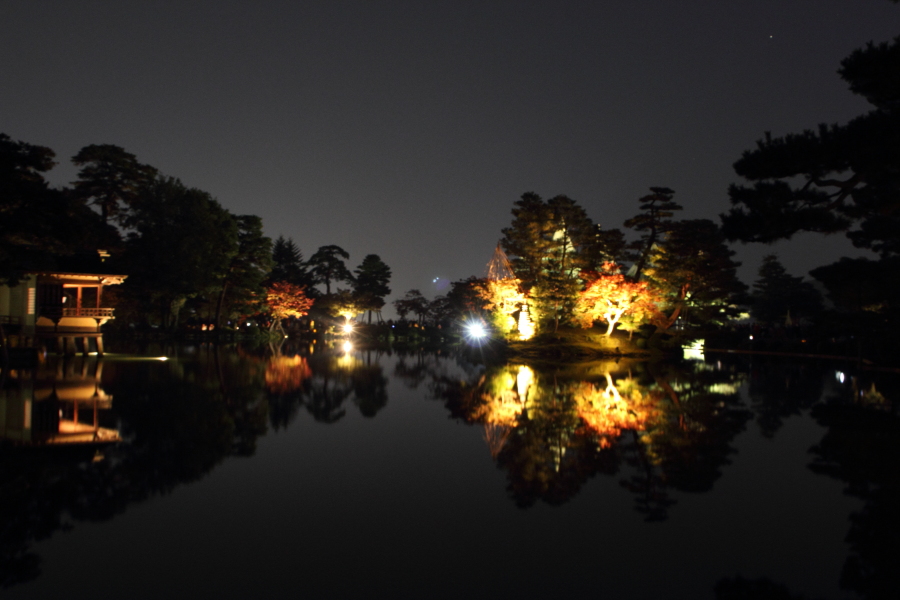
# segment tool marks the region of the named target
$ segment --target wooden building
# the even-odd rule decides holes
[[[29,274],[15,286],[0,286],[0,320],[12,344],[27,347],[45,348],[68,354],[79,352],[88,353],[91,349],[91,340],[97,353],[103,354],[101,325],[114,318],[114,307],[104,306],[103,291],[106,286],[121,284],[126,275],[65,272],[39,272]]]

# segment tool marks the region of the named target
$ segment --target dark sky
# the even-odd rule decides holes
[[[451,280],[482,274],[515,202],[527,190],[548,197],[564,193],[579,202],[604,227],[621,227],[651,185],[674,188],[685,218],[714,218],[728,208],[727,185],[737,180],[731,165],[768,130],[776,136],[829,122],[844,122],[868,109],[836,75],[841,58],[868,41],[886,41],[900,33],[900,6],[881,0],[723,0],[547,2],[429,1],[389,2],[242,2],[221,0],[165,2],[0,0],[0,130],[15,139],[54,148],[60,163],[49,177],[57,185],[73,181],[76,171],[68,161],[83,145],[113,143],[188,185],[210,191],[229,211],[261,215],[268,236],[292,236],[307,258],[321,245],[338,244],[350,252],[352,268],[368,253],[378,253],[394,270],[394,298],[414,286],[431,296],[435,276]],[[753,281],[760,256],[775,250],[795,275],[835,259],[851,247],[840,237],[805,236],[774,247],[738,247],[744,281]]]

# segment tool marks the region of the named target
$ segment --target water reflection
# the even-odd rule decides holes
[[[514,364],[491,366],[466,380],[435,372],[431,374],[432,395],[444,401],[451,414],[469,423],[481,425],[489,451],[500,467],[508,472],[508,490],[518,506],[527,507],[539,500],[552,504],[561,504],[575,495],[587,479],[598,473],[620,476],[621,485],[635,494],[636,508],[650,520],[664,519],[671,504],[668,489],[699,492],[709,490],[734,451],[731,442],[752,415],[740,402],[737,391],[743,377],[737,370],[685,364],[680,368],[645,363],[601,362],[588,365],[542,368],[536,365]],[[427,368],[422,366],[415,375],[420,380]],[[409,378],[411,370],[407,368],[400,375]]]
[[[96,357],[74,357],[57,364],[55,369],[13,369],[5,375],[6,384],[0,387],[0,438],[18,444],[32,445],[83,444],[102,444],[120,441],[119,433],[114,427],[108,426],[112,397],[101,387],[102,361]]]
[[[325,351],[286,346],[248,350],[208,346],[147,348],[148,354],[169,360],[137,360],[134,356],[76,357],[0,374],[0,413],[4,443],[0,459],[0,582],[7,586],[38,577],[42,565],[34,543],[85,521],[101,521],[123,513],[130,506],[205,477],[229,457],[254,456],[260,439],[271,431],[282,432],[298,419],[317,424],[318,433],[341,435],[346,420],[377,417],[388,404],[389,378],[404,382],[416,398],[438,398],[453,419],[481,429],[487,455],[505,474],[510,506],[565,505],[596,475],[613,477],[645,520],[662,523],[690,499],[685,493],[711,492],[733,458],[741,431],[774,439],[789,418],[813,418],[827,430],[810,454],[814,472],[845,482],[847,492],[866,503],[849,521],[848,550],[840,585],[867,598],[895,597],[900,584],[895,566],[900,556],[900,426],[896,398],[900,396],[897,374],[864,372],[854,365],[837,368],[812,363],[699,361],[670,364],[615,361],[578,365],[502,364],[486,365],[424,353],[392,354],[339,348]],[[393,473],[398,479],[440,477],[418,467],[416,473]],[[744,580],[725,580],[722,588],[744,585]],[[372,428],[385,420],[365,421]],[[325,455],[306,459],[327,462]]]

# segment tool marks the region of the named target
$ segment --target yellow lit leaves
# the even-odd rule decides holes
[[[267,303],[276,322],[289,317],[301,317],[307,314],[313,303],[313,299],[306,297],[304,286],[299,286],[285,282],[274,282],[267,290]]]
[[[625,314],[645,313],[649,315],[656,311],[655,304],[658,299],[646,281],[633,282],[619,272],[615,263],[604,263],[602,272],[594,279],[588,282],[584,290],[579,295],[574,312],[575,321],[584,328],[589,328],[597,320],[604,320],[608,325],[606,335],[611,335],[616,325]]]
[[[647,394],[630,379],[620,381],[621,392],[617,387],[609,373],[606,373],[606,387],[598,386],[589,382],[582,382],[575,394],[575,398],[578,414],[587,429],[598,437],[598,445],[602,448],[607,448],[626,430],[642,431],[646,429],[648,422],[659,416],[658,395]]]

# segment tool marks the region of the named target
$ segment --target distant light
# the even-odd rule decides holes
[[[749,337],[750,340],[753,340],[754,338],[753,334],[752,336],[751,334]]]
[[[836,378],[842,385],[845,381],[845,375],[844,373],[840,371],[836,371],[835,376],[836,374]]]
[[[169,357],[163,356],[159,357],[156,357],[156,360],[161,361],[167,361]]]
[[[342,328],[345,333],[352,333],[353,329],[353,325],[350,323],[345,323]]]

